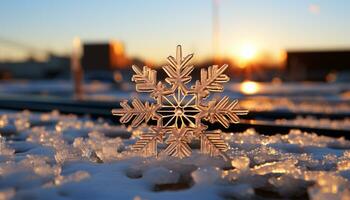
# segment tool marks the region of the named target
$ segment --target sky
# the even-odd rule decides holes
[[[213,25],[212,20],[213,0],[131,0],[127,1],[105,0],[61,0],[57,1],[41,0],[2,0],[0,4],[0,59],[16,59],[25,57],[29,51],[3,42],[10,40],[40,50],[47,50],[60,54],[70,54],[73,38],[80,37],[84,41],[94,42],[98,41],[119,40],[125,43],[127,55],[153,61],[163,61],[170,54],[175,54],[176,44],[181,44],[185,53],[190,53],[194,52],[197,59],[213,56]],[[227,56],[237,55],[244,44],[253,44],[255,48],[265,52],[276,52],[286,49],[323,49],[350,48],[350,28],[349,24],[350,14],[350,1],[346,0],[241,0],[216,0],[218,7],[219,40],[220,54]]]

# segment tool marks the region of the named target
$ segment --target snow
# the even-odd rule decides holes
[[[240,106],[251,111],[269,111],[280,112],[305,113],[316,113],[339,114],[350,114],[350,101],[341,101],[333,103],[326,98],[317,99],[317,97],[312,97],[315,99],[309,99],[304,97],[301,95],[300,100],[292,100],[292,97],[285,98],[283,97],[274,98],[266,97],[261,97],[247,98],[240,101]]]
[[[238,83],[230,82],[223,95],[240,99],[240,106],[251,111],[283,111],[313,113],[350,114],[350,103],[349,99],[350,93],[350,85],[347,83],[313,83],[301,82],[289,83],[287,82],[278,84],[257,82],[259,90],[252,96],[247,95],[242,89],[242,83]],[[0,94],[12,96],[25,94],[30,95],[38,94],[43,96],[54,97],[61,97],[66,98],[72,96],[73,87],[71,83],[64,80],[42,80],[38,81],[0,81]],[[127,99],[131,96],[139,97],[143,100],[148,99],[147,95],[134,92],[134,85],[129,83],[120,83],[117,85],[109,83],[95,81],[84,83],[84,97],[88,100],[110,102],[118,102],[123,99]]]
[[[314,117],[310,116],[302,117],[303,116],[298,116],[294,119],[280,119],[276,120],[276,124],[287,125],[302,126],[307,127],[326,128],[335,129],[346,130],[350,130],[350,118],[346,118],[337,120],[331,120],[327,118],[324,118],[318,119]]]
[[[350,141],[343,138],[333,138],[292,129],[287,135],[278,134],[271,136],[261,135],[251,128],[243,132],[226,134],[224,138],[231,146],[227,153],[232,160],[227,162],[219,158],[202,155],[196,148],[191,157],[182,159],[171,158],[164,155],[146,158],[130,152],[130,146],[145,127],[135,130],[125,127],[112,125],[102,119],[94,120],[87,117],[79,117],[72,115],[63,115],[56,111],[49,113],[15,112],[1,111],[0,120],[0,182],[0,199],[138,199],[276,199],[280,198],[323,199],[348,199],[350,195]]]

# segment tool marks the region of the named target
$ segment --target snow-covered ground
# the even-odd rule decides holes
[[[345,101],[333,102],[326,100],[319,100],[315,99],[311,100],[304,97],[304,100],[294,101],[289,98],[279,97],[281,98],[259,97],[252,98],[247,98],[240,101],[240,106],[241,106],[252,111],[266,111],[281,112],[279,111],[298,113],[310,113],[339,114],[348,114],[350,117],[350,101]]]
[[[312,199],[350,199],[350,141],[340,138],[334,138],[319,136],[313,133],[307,133],[292,129],[289,134],[268,136],[259,134],[251,128],[241,133],[228,133],[224,137],[231,147],[228,154],[232,160],[229,162],[199,154],[195,148],[191,157],[183,159],[176,159],[162,155],[157,158],[144,158],[130,152],[130,145],[134,143],[137,137],[144,128],[133,130],[123,127],[111,125],[102,119],[92,120],[87,117],[79,117],[72,115],[63,115],[55,111],[48,113],[14,112],[3,110],[0,114],[0,132],[2,136],[0,140],[0,199],[155,199],[283,199],[287,198]]]
[[[232,98],[237,98],[241,100],[241,106],[252,111],[284,111],[295,112],[318,113],[331,113],[350,114],[350,84],[346,83],[336,83],[332,84],[322,83],[283,83],[277,84],[252,82],[252,84],[238,83],[231,82],[227,84],[227,88],[222,95],[226,95]],[[24,81],[20,82],[16,81],[12,82],[6,81],[0,82],[0,95],[36,95],[71,98],[73,93],[72,82],[65,80],[42,80],[40,81]],[[135,92],[134,84],[131,82],[126,82],[115,84],[99,82],[94,82],[84,83],[85,96],[87,100],[93,100],[118,102],[122,99],[126,99],[132,96],[137,96],[143,99],[150,98],[146,95]]]
[[[275,120],[275,123],[281,125],[286,125],[299,126],[317,128],[337,129],[338,130],[350,130],[350,116],[347,118],[343,119],[333,120],[326,118],[317,119],[317,118],[310,116],[305,117],[299,116],[297,118],[293,119],[281,119]]]

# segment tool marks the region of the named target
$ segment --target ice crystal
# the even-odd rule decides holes
[[[6,138],[2,137],[1,133],[0,135],[0,156],[13,156],[15,152],[15,151],[7,146],[6,142]]]
[[[226,152],[229,147],[222,138],[222,133],[220,130],[212,131],[206,131],[207,127],[202,122],[202,120],[212,123],[218,122],[226,128],[232,123],[239,123],[239,119],[237,115],[246,115],[248,111],[241,109],[236,109],[238,100],[230,101],[228,97],[223,97],[221,100],[213,99],[205,101],[211,92],[223,92],[223,83],[229,82],[229,77],[223,73],[227,69],[228,65],[219,66],[217,65],[211,66],[207,69],[202,69],[200,75],[200,80],[198,80],[190,88],[187,84],[192,80],[191,73],[195,67],[188,64],[194,55],[192,54],[182,57],[181,45],[177,46],[176,58],[169,56],[167,60],[169,64],[163,67],[163,69],[168,77],[164,80],[168,85],[161,81],[157,82],[156,71],[145,66],[141,69],[134,65],[132,67],[135,72],[132,79],[136,84],[136,90],[139,92],[148,92],[155,101],[155,103],[146,102],[144,105],[138,98],[133,99],[130,106],[126,100],[121,102],[122,109],[113,109],[112,114],[121,116],[120,123],[126,123],[131,122],[131,126],[137,127],[143,122],[147,123],[151,120],[156,120],[156,126],[150,126],[150,131],[142,134],[140,138],[133,147],[134,150],[142,152],[145,156],[158,155],[158,151],[157,144],[165,141],[168,145],[164,151],[168,155],[182,158],[187,157],[192,153],[189,144],[193,139],[199,139],[201,146],[201,152],[213,156],[220,155],[227,160]]]

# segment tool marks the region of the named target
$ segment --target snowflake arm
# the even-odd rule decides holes
[[[169,65],[164,66],[163,69],[169,77],[165,79],[167,83],[171,84],[174,88],[176,87],[180,87],[183,91],[187,91],[185,84],[186,84],[191,81],[191,77],[190,75],[194,68],[194,66],[188,66],[187,63],[192,59],[193,55],[194,54],[190,54],[183,58],[182,59],[182,54],[181,45],[177,45],[176,60],[174,57],[170,56],[167,58]]]
[[[169,144],[165,150],[163,151],[170,156],[172,156],[182,158],[187,157],[191,155],[191,149],[189,145],[188,144],[190,143],[191,139],[190,139],[187,134],[188,132],[185,128],[180,130],[174,129],[172,130],[172,134],[171,134],[166,142]]]
[[[200,81],[196,81],[196,83],[192,88],[199,96],[204,98],[208,96],[210,91],[211,92],[222,92],[223,90],[223,86],[222,84],[227,82],[231,79],[225,74],[223,74],[227,68],[229,66],[226,64],[220,67],[217,65],[211,66],[207,69],[201,69],[201,72]]]
[[[163,138],[162,136],[163,136],[162,132],[156,132],[158,131],[154,129],[150,129],[152,130],[152,133],[143,133],[138,141],[132,146],[132,150],[133,150],[136,152],[141,152],[143,155],[148,156],[155,156],[158,154],[157,151],[157,144],[162,142]]]
[[[213,123],[218,122],[226,128],[228,128],[230,123],[239,123],[240,119],[237,115],[246,115],[248,114],[248,110],[240,109],[235,109],[236,105],[238,104],[238,100],[235,100],[230,103],[229,98],[226,96],[223,98],[218,102],[215,100],[209,101],[208,106],[203,108],[203,110],[202,115],[206,117],[204,119],[210,121],[208,122]]]
[[[205,154],[210,154],[211,156],[215,156],[219,155],[223,157],[226,160],[228,160],[228,156],[224,153],[229,149],[229,147],[221,137],[222,133],[220,130],[217,130],[213,131],[207,131],[202,133],[201,136],[201,152]]]
[[[139,99],[135,98],[132,102],[132,104],[133,108],[129,106],[127,101],[122,101],[120,104],[122,108],[123,109],[113,109],[112,112],[113,115],[122,116],[119,121],[124,124],[125,123],[127,123],[134,117],[131,124],[132,127],[136,127],[138,126],[144,121],[147,123],[152,117],[157,119],[158,115],[156,113],[157,108],[158,110],[158,106],[147,102],[146,101],[145,106]]]
[[[133,71],[134,69],[135,75],[132,76],[132,82],[133,80],[136,84],[136,90],[139,92],[153,92],[156,86],[157,77],[157,73],[156,71],[151,69],[146,66],[144,66],[142,70],[140,69],[135,65],[133,65],[132,67]]]

